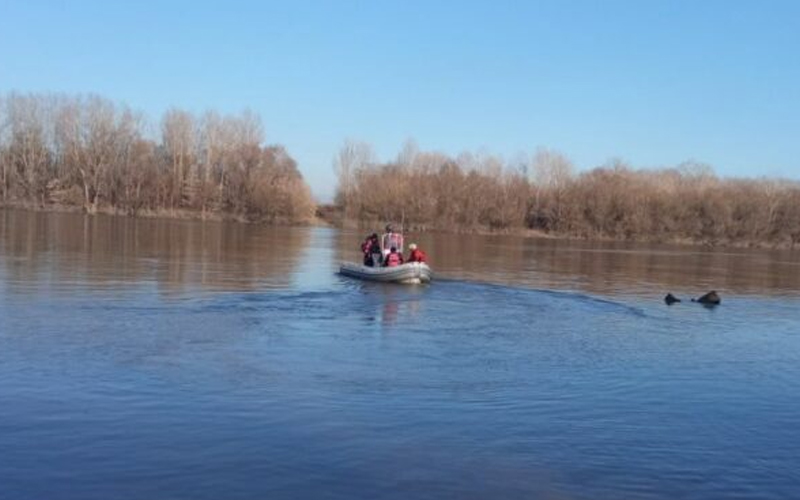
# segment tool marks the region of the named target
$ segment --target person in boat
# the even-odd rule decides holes
[[[371,267],[375,264],[374,263],[371,253],[372,242],[372,238],[369,234],[361,244],[361,249],[363,256],[363,265]]]
[[[364,255],[363,262],[365,266],[372,267],[381,264],[381,252],[378,235],[375,233],[367,237],[361,246],[362,251]]]
[[[384,260],[384,267],[395,267],[400,265],[404,263],[403,257],[401,253],[397,251],[397,247],[391,247],[390,252]]]
[[[407,262],[416,262],[423,263],[427,262],[427,257],[425,253],[419,249],[415,243],[411,243],[409,246],[410,253]]]
[[[395,232],[392,224],[388,224],[386,227],[386,232],[381,239],[381,247],[383,251],[384,257],[388,256],[392,247],[394,247],[398,252],[402,253],[403,249],[403,237],[401,233]]]
[[[372,266],[372,261],[370,253],[371,243],[371,236],[368,235],[362,243],[360,247],[363,255],[363,262],[365,266]]]
[[[379,238],[377,234],[373,233],[371,236],[369,251],[374,266],[378,266],[382,265],[382,255]]]

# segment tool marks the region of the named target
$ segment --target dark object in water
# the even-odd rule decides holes
[[[721,299],[716,291],[711,291],[696,299],[691,299],[694,301],[706,305],[718,305],[721,303]]]
[[[681,300],[670,293],[669,293],[665,296],[664,300],[667,305],[672,305],[672,304],[681,302]]]

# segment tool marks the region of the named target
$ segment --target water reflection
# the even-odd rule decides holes
[[[430,289],[428,286],[399,286],[391,284],[360,281],[342,277],[342,283],[350,290],[356,292],[358,298],[354,300],[354,304],[358,304],[357,314],[368,324],[379,324],[383,331],[390,331],[394,325],[410,325],[418,322],[423,312],[423,308]]]
[[[429,255],[438,277],[465,279],[546,289],[580,290],[598,294],[649,294],[662,295],[671,290],[685,297],[713,289],[741,294],[795,294],[800,288],[800,252],[740,249],[710,249],[687,246],[539,239],[497,235],[409,234],[407,240],[419,243]],[[338,236],[337,248],[339,260],[358,260],[358,244],[362,235],[352,231],[343,231]]]
[[[98,287],[110,289],[133,284],[139,285],[151,283],[163,293],[170,294],[193,288],[220,290],[239,290],[287,287],[291,285],[294,271],[309,240],[309,228],[261,227],[246,224],[174,220],[138,219],[74,214],[3,211],[0,215],[0,262],[7,288],[22,292],[34,285],[48,287]]]
[[[71,289],[78,287],[97,287],[110,290],[132,285],[153,287],[164,294],[179,294],[195,288],[203,290],[327,289],[347,280],[334,276],[340,261],[360,259],[359,244],[366,231],[307,228],[267,227],[226,222],[139,219],[6,210],[0,213],[0,276],[6,289],[24,292],[34,288]],[[663,296],[668,290],[686,299],[714,288],[726,294],[796,294],[800,287],[800,252],[782,251],[713,249],[645,244],[552,240],[502,236],[438,234],[408,234],[408,242],[417,241],[430,256],[437,278],[480,281],[542,289],[576,290],[603,295],[609,294]],[[389,323],[396,314],[389,299],[385,316]]]
[[[379,316],[381,323],[384,327],[389,327],[394,325],[401,321],[404,323],[411,323],[419,317],[421,307],[424,288],[412,288],[404,289],[399,287],[388,285],[380,285],[380,294],[383,298]]]

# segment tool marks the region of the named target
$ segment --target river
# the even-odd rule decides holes
[[[0,499],[424,499],[428,498],[657,499],[788,499],[800,495],[800,252],[740,250],[544,240],[504,236],[410,235],[430,255],[437,279],[428,287],[366,284],[336,275],[339,261],[357,259],[361,233],[324,228],[286,228],[210,222],[0,211]],[[722,305],[711,309],[687,301],[713,288],[722,294]],[[668,308],[661,299],[669,291],[686,300]]]

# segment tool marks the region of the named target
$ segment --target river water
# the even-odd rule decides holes
[[[273,228],[234,224],[0,211],[0,499],[423,499],[427,498],[658,499],[784,499],[800,497],[800,253],[537,240],[501,236],[411,235],[430,254],[437,280],[427,287],[375,285],[337,276],[338,262],[357,259],[360,233],[322,228]],[[723,305],[711,309],[687,302],[668,307],[661,300],[668,291],[686,299],[714,288],[722,295]]]

